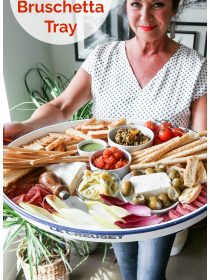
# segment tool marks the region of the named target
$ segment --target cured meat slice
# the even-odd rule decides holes
[[[182,214],[181,214],[177,211],[173,209],[169,211],[168,214],[170,218],[170,219],[174,219],[178,218],[182,216]]]
[[[51,194],[49,191],[45,189],[43,185],[39,184],[26,184],[21,190],[25,192],[26,190],[26,193],[23,193],[16,196],[12,198],[12,201],[18,205],[19,205],[20,202],[27,202],[32,204],[43,208],[49,211],[54,212],[54,209],[45,201],[45,197],[50,194]]]
[[[176,207],[176,211],[178,211],[181,215],[185,215],[190,213],[192,211],[187,210],[189,209],[183,208],[181,204],[178,204],[177,209]]]
[[[202,196],[206,198],[207,198],[207,194],[203,189],[200,194]]]
[[[197,200],[205,205],[207,202],[207,198],[200,195],[197,199]]]
[[[197,200],[195,200],[192,204],[199,208],[203,206],[204,204]]]
[[[35,185],[33,184],[21,184],[17,186],[16,185],[15,189],[12,190],[8,195],[8,197],[12,200],[14,200],[12,199],[23,194],[25,194]]]
[[[167,212],[167,214],[163,214],[159,217],[163,218],[163,221],[161,222],[166,222],[171,220],[171,219],[168,214]]]
[[[190,212],[192,212],[196,210],[197,208],[197,207],[191,204],[182,204],[182,208],[188,210]]]

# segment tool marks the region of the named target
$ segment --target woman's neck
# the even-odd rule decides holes
[[[160,40],[156,40],[151,42],[146,42],[141,40],[140,38],[136,37],[135,37],[126,43],[128,43],[127,45],[130,49],[131,51],[136,53],[137,56],[149,56],[157,54],[166,53],[173,53],[178,49],[180,45],[172,40],[166,36]]]

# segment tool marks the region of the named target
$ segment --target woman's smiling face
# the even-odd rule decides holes
[[[173,9],[173,5],[172,0],[137,0],[135,1],[131,0],[127,0],[127,13],[130,26],[135,33],[137,37],[145,41],[149,42],[160,39],[164,37],[170,24],[172,16],[174,16],[175,12]]]

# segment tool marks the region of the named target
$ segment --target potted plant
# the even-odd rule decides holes
[[[57,279],[64,280],[68,279],[72,269],[69,263],[70,259],[71,248],[74,248],[80,256],[86,257],[76,266],[78,267],[87,257],[87,250],[82,250],[82,246],[79,250],[76,241],[68,241],[63,238],[56,236],[41,229],[31,224],[25,220],[18,214],[4,203],[3,210],[4,219],[3,224],[4,228],[10,229],[4,244],[4,251],[14,242],[18,239],[20,242],[17,248],[17,257],[27,280],[42,280]]]
[[[68,78],[64,75],[60,73],[52,73],[43,63],[39,63],[34,67],[30,68],[25,75],[24,80],[25,85],[26,89],[31,101],[27,102],[23,102],[17,105],[10,109],[10,111],[15,109],[22,110],[34,111],[42,105],[45,104],[59,96],[66,88],[70,82],[73,77]],[[73,115],[71,120],[78,120],[87,119],[92,117],[91,111],[92,105],[92,99],[88,102],[82,107]],[[34,87],[34,81],[40,80],[40,84]],[[31,104],[33,108],[29,108]],[[26,104],[26,109],[25,107]]]

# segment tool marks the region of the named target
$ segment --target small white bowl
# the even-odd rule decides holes
[[[100,150],[91,151],[87,151],[81,150],[81,147],[87,144],[92,143],[99,144],[103,147],[99,150],[104,149],[107,147],[107,143],[103,140],[97,139],[91,139],[89,140],[84,140],[77,144],[77,149],[80,156],[90,156],[97,151],[98,151]]]
[[[129,181],[132,175],[131,174],[130,172],[129,174],[127,174],[123,179],[122,177],[120,189],[119,194],[120,192],[120,198],[126,202],[132,203],[133,205],[133,199],[134,193],[129,196],[124,196],[121,191],[121,187],[123,183],[123,182],[128,181]],[[180,202],[175,202],[173,203],[169,206],[170,207],[159,209],[161,210],[151,210],[151,213],[156,214],[162,214],[167,212],[171,209],[172,209],[178,205],[179,203]]]
[[[130,153],[122,149],[118,149],[121,150],[123,152],[125,157],[128,161],[128,163],[124,166],[120,168],[111,170],[106,170],[111,173],[116,174],[121,178],[122,178],[127,174],[130,172],[131,157]],[[103,153],[105,149],[97,151],[93,154],[92,155],[89,160],[91,170],[93,171],[97,170],[106,171],[103,169],[97,168],[93,163],[93,158],[97,157],[102,156]]]
[[[139,150],[144,149],[148,147],[152,146],[154,137],[154,135],[153,131],[143,126],[135,125],[124,125],[115,128],[109,131],[108,137],[108,141],[110,146],[114,146],[120,149],[126,150],[127,151],[131,153]],[[122,129],[129,128],[136,128],[140,130],[144,135],[149,137],[150,139],[150,141],[144,144],[142,144],[135,146],[129,146],[117,144],[115,141],[115,137],[117,133],[118,130],[124,128]]]
[[[120,184],[121,180],[119,176],[115,173],[111,172],[108,170],[97,170],[93,172],[93,174],[97,175],[101,173],[107,173],[111,175],[113,178],[114,176],[114,182],[117,183],[117,187],[115,191],[112,196],[114,197],[118,197],[120,188]],[[83,200],[89,200],[98,201],[102,201],[102,199],[98,198],[91,198],[90,196],[86,197],[83,193],[79,191],[79,187],[83,179],[82,177],[77,184],[76,188],[78,196]],[[96,185],[96,189],[97,191],[97,187]],[[87,189],[89,188],[88,186]]]

